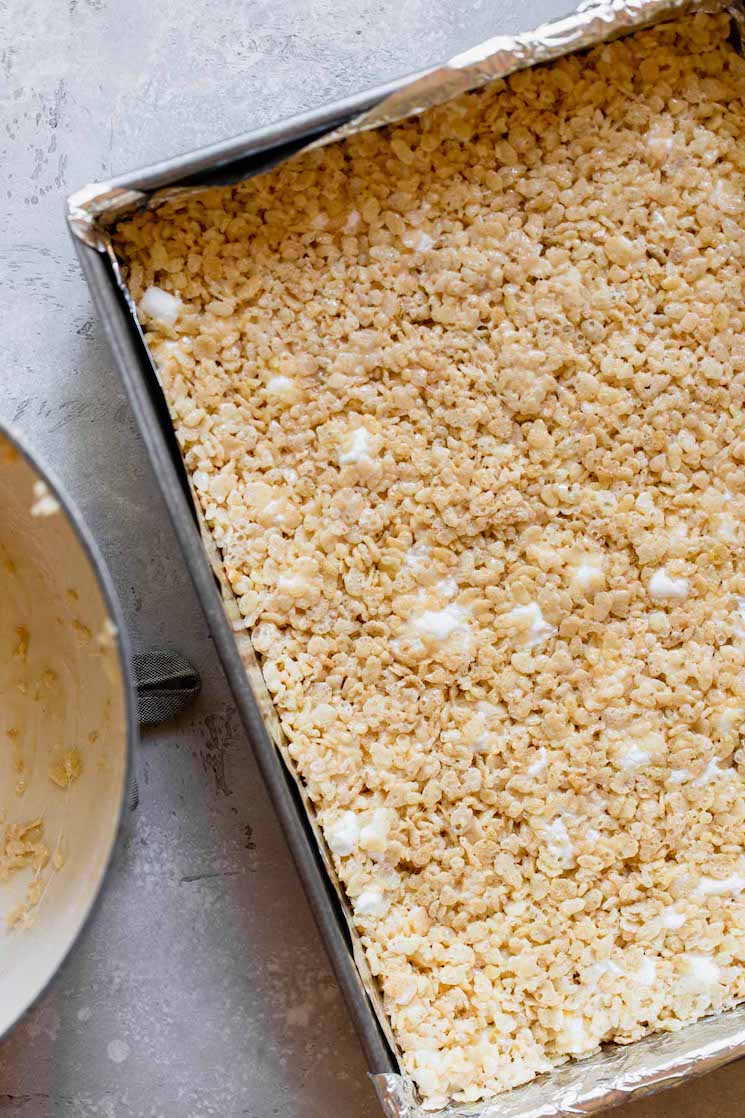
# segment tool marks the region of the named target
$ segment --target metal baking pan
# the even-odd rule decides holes
[[[381,1104],[387,1118],[422,1118],[426,1113],[400,1068],[378,996],[346,916],[345,904],[324,846],[299,786],[277,747],[277,721],[248,640],[231,627],[231,601],[219,569],[219,558],[206,547],[165,399],[106,230],[126,213],[209,186],[228,185],[259,174],[302,150],[411,115],[526,66],[535,65],[662,20],[697,11],[726,10],[732,16],[732,41],[741,52],[745,23],[745,0],[601,0],[585,4],[573,15],[517,37],[495,37],[435,69],[378,88],[330,106],[103,183],[86,187],[68,198],[68,220],[79,258],[128,394],[180,544],[250,742],[290,846],[309,901],[362,1044]],[[490,1102],[445,1107],[438,1118],[546,1118],[593,1113],[705,1072],[745,1054],[745,1005],[697,1022],[676,1033],[655,1034],[629,1046],[609,1046],[584,1061],[570,1063]]]

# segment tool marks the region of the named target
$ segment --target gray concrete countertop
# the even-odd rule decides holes
[[[2,344],[0,419],[16,424],[70,492],[96,535],[115,579],[136,649],[176,646],[196,663],[204,680],[203,696],[186,719],[144,740],[139,757],[141,803],[113,867],[99,914],[50,991],[0,1048],[0,1113],[25,1118],[330,1118],[373,1118],[379,1112],[361,1055],[183,567],[128,405],[104,343],[63,222],[63,197],[77,187],[312,107],[435,62],[495,33],[526,29],[570,9],[572,0],[224,0],[211,4],[187,0],[1,0],[0,5],[0,158],[4,215],[0,254]],[[743,1112],[745,1069],[729,1068],[666,1098],[641,1102],[623,1111],[630,1118],[677,1114],[734,1118]]]

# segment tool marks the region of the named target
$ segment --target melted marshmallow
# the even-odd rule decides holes
[[[151,286],[146,289],[139,303],[139,310],[149,317],[160,321],[169,326],[174,325],[180,314],[183,306],[181,300],[162,289],[156,286]]]
[[[264,507],[263,510],[264,519],[268,518],[275,524],[281,525],[286,518],[287,504],[284,498],[270,500]]]
[[[716,879],[706,875],[702,876],[694,892],[697,897],[733,895],[738,897],[745,889],[745,878],[738,874],[733,874],[723,879]]]
[[[373,811],[372,818],[361,829],[359,835],[360,846],[369,852],[382,853],[385,849],[391,822],[390,811],[384,808],[378,808]]]
[[[689,581],[684,578],[674,578],[668,575],[664,568],[659,568],[651,577],[648,588],[651,597],[661,599],[685,599],[689,592]]]
[[[689,780],[691,775],[689,771],[685,769],[676,769],[669,773],[668,780],[673,784],[682,784]]]
[[[623,976],[626,972],[612,960],[609,959],[600,961],[597,965],[598,973],[610,973],[616,976]]]
[[[429,1095],[434,1095],[440,1084],[440,1074],[444,1066],[444,1060],[441,1052],[432,1050],[420,1050],[413,1053],[417,1063],[414,1078],[421,1089]]]
[[[356,814],[352,811],[345,811],[336,821],[327,828],[326,833],[327,842],[331,850],[340,857],[345,857],[351,854],[355,848],[360,838],[360,826]]]
[[[282,576],[279,578],[277,583],[278,589],[286,591],[292,597],[299,597],[310,588],[308,581],[302,574],[293,574],[292,575]]]
[[[571,1011],[564,1011],[561,1028],[557,1031],[556,1044],[559,1051],[574,1055],[579,1055],[589,1051],[596,1047],[598,1043],[596,1036],[591,1031],[583,1017],[579,1014]]]
[[[574,849],[563,818],[558,817],[550,823],[543,823],[543,831],[547,838],[547,850],[556,859],[566,865],[574,865]]]
[[[729,770],[722,769],[718,758],[710,759],[703,772],[695,781],[696,784],[701,785],[708,784],[729,774]]]
[[[717,722],[717,726],[720,732],[725,733],[730,733],[740,725],[745,722],[745,708],[741,707],[731,707],[722,712],[718,717]]]
[[[681,983],[686,992],[693,994],[709,993],[712,987],[719,982],[720,968],[709,956],[690,953],[682,955],[682,968]]]
[[[661,127],[657,126],[653,126],[648,132],[646,136],[646,143],[653,160],[657,161],[660,164],[664,163],[671,152],[673,147],[673,136],[663,131]]]
[[[672,908],[668,908],[660,915],[659,920],[661,926],[666,929],[673,930],[677,930],[687,921],[687,916],[683,913],[678,912]]]
[[[375,886],[369,886],[361,892],[359,896],[354,900],[353,905],[355,913],[361,916],[379,916],[383,914],[387,907],[386,899],[382,890]]]
[[[726,514],[720,514],[719,523],[717,529],[717,534],[723,539],[727,541],[732,541],[736,538],[735,523],[731,517]]]
[[[536,760],[533,761],[529,766],[527,770],[527,774],[532,777],[538,776],[544,772],[547,766],[547,757],[545,747],[541,746],[537,752]]]
[[[539,643],[555,633],[556,629],[545,620],[539,605],[535,601],[526,606],[519,606],[512,609],[508,615],[509,619],[517,623],[521,630],[525,629],[527,622],[527,642],[529,646]]]
[[[719,209],[728,214],[737,214],[741,201],[739,193],[735,187],[729,183],[720,179],[716,184],[710,195],[710,202]]]
[[[655,961],[647,957],[644,957],[636,973],[636,980],[643,985],[650,986],[655,982],[657,974],[657,967]]]
[[[345,449],[339,452],[339,460],[341,464],[353,463],[357,463],[370,457],[370,438],[369,433],[366,428],[361,426],[353,431],[347,437],[345,441]]]
[[[266,390],[268,394],[287,400],[291,399],[296,395],[297,387],[295,381],[291,378],[282,374],[278,374],[270,379],[266,385]]]
[[[620,761],[620,767],[625,770],[635,769],[649,762],[651,755],[634,744],[624,753]]]
[[[183,344],[180,340],[166,339],[157,343],[155,352],[160,363],[172,358],[178,359],[186,355]]]
[[[432,610],[426,611],[416,618],[412,620],[411,625],[414,630],[421,635],[432,640],[445,641],[458,629],[462,627],[466,611],[456,605],[450,604],[441,610]]]
[[[405,553],[404,560],[405,567],[420,567],[429,554],[429,549],[426,544],[417,543]]]
[[[574,573],[572,581],[576,586],[585,591],[595,589],[602,585],[604,578],[602,568],[599,561],[593,561],[588,559],[582,562],[577,568]]]

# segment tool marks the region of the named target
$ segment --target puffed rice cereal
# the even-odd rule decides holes
[[[727,18],[700,14],[519,74],[402,123],[302,155],[253,181],[168,203],[121,224],[116,240],[164,386],[186,464],[257,652],[299,772],[315,806],[408,1071],[428,1106],[485,1098],[610,1041],[626,1044],[654,1030],[671,1030],[745,998],[745,581],[744,368],[745,147],[742,140],[745,64],[727,41]]]

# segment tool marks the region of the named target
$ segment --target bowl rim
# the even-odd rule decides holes
[[[0,1040],[5,1039],[34,1005],[43,998],[61,974],[97,913],[110,872],[115,854],[123,839],[128,812],[129,792],[134,774],[134,751],[139,729],[136,692],[132,668],[132,656],[120,602],[112,578],[93,536],[81,514],[57,478],[30,447],[25,437],[11,425],[0,420],[0,439],[5,438],[20,454],[58,502],[81,547],[96,580],[110,618],[116,630],[113,635],[124,706],[125,723],[124,744],[125,753],[122,783],[115,824],[108,851],[91,899],[81,915],[75,931],[66,945],[55,968],[50,975],[19,1007],[9,1024],[0,1031]]]

